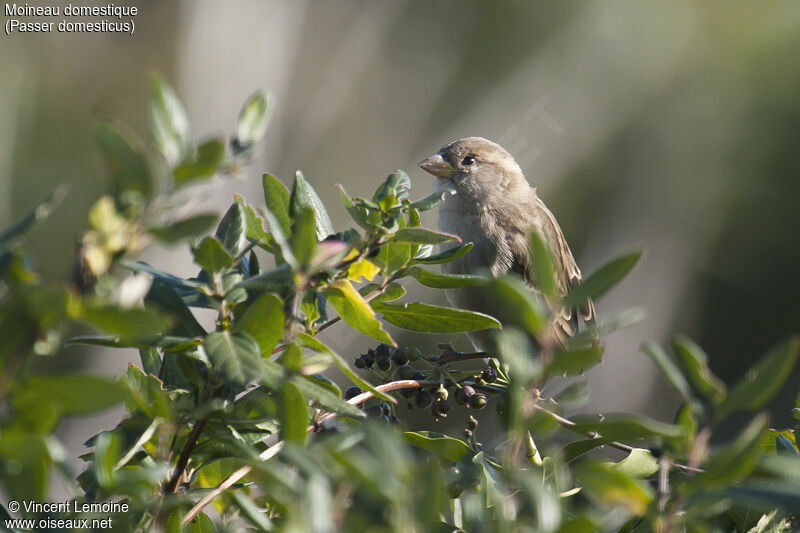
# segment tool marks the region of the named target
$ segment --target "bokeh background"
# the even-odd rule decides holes
[[[107,188],[100,159],[93,145],[93,124],[98,117],[114,117],[143,135],[149,72],[160,72],[182,96],[197,137],[232,132],[241,102],[256,89],[269,89],[275,106],[265,144],[243,180],[218,184],[206,200],[224,211],[236,191],[261,206],[260,173],[269,171],[289,183],[296,169],[302,169],[325,201],[339,230],[349,223],[333,185],[340,182],[352,193],[369,194],[393,168],[406,169],[414,182],[413,196],[431,193],[432,182],[415,164],[450,140],[474,134],[497,140],[511,151],[558,218],[585,273],[620,252],[643,246],[648,251],[630,278],[597,304],[601,316],[639,305],[647,311],[645,321],[611,336],[604,364],[590,373],[592,410],[635,411],[670,420],[677,402],[638,347],[643,340],[667,341],[676,331],[691,335],[709,352],[712,369],[728,383],[738,380],[757,357],[783,337],[800,330],[800,148],[800,4],[792,0],[767,2],[619,1],[340,0],[124,1],[139,6],[135,34],[17,34],[0,38],[0,224],[7,225],[58,184],[70,184],[71,194],[49,223],[32,234],[32,251],[47,278],[68,278],[77,236],[85,227],[87,209]],[[132,351],[93,351],[70,347],[54,359],[48,371],[72,371],[86,365],[116,375],[138,356]],[[188,252],[149,249],[143,258],[163,268],[193,275]],[[799,371],[773,405],[773,426],[786,426],[800,382]],[[341,330],[326,337],[341,353],[354,356],[372,343]],[[92,431],[85,422],[65,424],[60,431],[76,456]],[[93,428],[113,425],[119,412],[89,421]],[[416,290],[412,296],[433,302],[442,297],[431,290]],[[437,338],[413,339],[406,335],[404,341],[433,347]]]

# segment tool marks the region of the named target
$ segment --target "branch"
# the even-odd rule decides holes
[[[216,487],[204,495],[191,509],[182,520],[182,526],[186,526],[209,504],[223,492],[228,489],[253,470],[253,466],[245,465],[234,472]],[[398,389],[413,388],[435,385],[440,382],[433,380],[399,380],[374,387],[381,392],[387,392]],[[280,441],[261,453],[258,457],[260,461],[269,460],[280,452],[284,445],[285,441]],[[351,405],[359,405],[374,396],[373,392],[367,391],[348,400]],[[306,429],[308,433],[314,432],[318,424],[337,417],[338,413],[326,413],[317,419],[317,424],[311,425]]]
[[[560,424],[565,427],[571,430],[591,438],[595,438],[602,437],[597,432],[585,432],[574,429],[576,423],[548,409],[541,406],[538,403],[533,405],[534,408],[550,416]],[[607,444],[612,447],[629,453],[637,448],[617,441],[612,441]],[[704,471],[702,469],[678,463],[671,464],[683,472],[699,473]]]
[[[208,420],[208,416],[199,421],[190,435],[180,455],[172,476],[169,481],[165,486],[163,490],[164,494],[174,493],[177,491],[178,485],[188,463],[191,454]]]

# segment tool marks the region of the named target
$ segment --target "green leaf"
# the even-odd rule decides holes
[[[169,318],[173,325],[168,334],[184,337],[201,337],[206,335],[206,332],[198,322],[190,310],[175,289],[156,280],[152,285],[145,299],[145,304],[148,306],[155,305],[158,310]]]
[[[228,492],[236,506],[237,506],[245,518],[260,531],[274,531],[275,528],[267,514],[267,508],[256,505],[243,491],[234,490]]]
[[[529,240],[532,259],[532,266],[534,278],[536,282],[536,286],[547,299],[556,297],[556,290],[555,269],[552,254],[549,246],[540,233],[536,230],[531,232]]]
[[[642,252],[635,252],[618,258],[613,260],[601,267],[580,284],[571,290],[564,299],[564,304],[570,306],[581,305],[589,299],[597,299],[627,276],[632,269],[641,258]]]
[[[4,245],[15,239],[19,238],[37,224],[43,222],[62,201],[66,197],[67,191],[67,186],[60,186],[38,203],[34,209],[20,220],[8,228],[0,234],[0,245]]]
[[[683,436],[683,427],[664,423],[643,416],[620,413],[621,414],[611,414],[600,417],[596,415],[578,415],[573,418],[574,430],[583,433],[595,432],[606,439],[615,440],[652,439],[656,437],[675,438]]]
[[[363,390],[372,392],[377,397],[385,401],[392,403],[397,402],[394,398],[374,388],[371,384],[364,380],[353,371],[345,360],[337,353],[316,338],[305,333],[298,334],[298,341],[304,346],[313,350],[326,353],[330,355],[338,369],[349,378],[352,382]]]
[[[443,244],[451,242],[462,242],[458,236],[428,229],[427,228],[402,228],[395,232],[391,239],[394,242],[402,242],[412,244]]]
[[[194,250],[194,262],[207,272],[214,273],[218,273],[232,266],[234,262],[234,258],[222,245],[216,238],[209,237],[205,237]]]
[[[121,260],[118,264],[123,268],[135,272],[140,272],[145,273],[153,277],[154,279],[174,288],[189,291],[202,291],[204,285],[197,281],[183,279],[163,271],[159,270],[144,262],[135,261]]]
[[[144,372],[149,374],[158,375],[161,367],[161,359],[157,348],[151,347],[149,348],[139,349],[140,358]]]
[[[421,431],[419,432],[405,432],[403,435],[408,443],[429,451],[449,461],[458,462],[463,460],[474,453],[472,449],[463,441],[439,433],[428,431]]]
[[[315,213],[310,207],[304,207],[296,214],[292,233],[290,239],[290,245],[293,255],[301,266],[306,267],[308,266],[315,251],[318,243],[315,228]]]
[[[608,439],[600,438],[589,438],[571,442],[565,445],[560,451],[560,459],[565,465],[570,463],[594,449],[612,442]]]
[[[770,351],[752,368],[748,371],[746,376],[731,389],[725,401],[720,405],[718,414],[721,419],[735,412],[755,410],[767,403],[780,389],[790,374],[795,365],[800,349],[800,338],[792,337]]]
[[[244,147],[249,147],[262,139],[266,131],[268,120],[269,103],[267,95],[263,92],[257,92],[246,101],[241,110],[238,119],[236,133],[236,138],[239,144]]]
[[[52,410],[61,415],[85,415],[107,409],[126,400],[128,396],[127,389],[119,382],[98,376],[75,374],[65,374],[56,376],[34,376],[26,379],[15,391],[13,401],[21,410],[30,411]]]
[[[317,383],[313,377],[307,376],[293,376],[290,381],[303,395],[306,398],[312,401],[320,407],[328,411],[333,412],[356,419],[360,419],[366,416],[364,412],[357,407],[352,405],[324,386]]]
[[[384,320],[396,326],[414,331],[444,333],[453,333],[501,327],[500,323],[494,318],[484,314],[470,311],[421,303],[390,303],[374,301],[370,304],[374,310],[383,314]]]
[[[173,91],[161,78],[154,76],[151,80],[151,91],[149,100],[147,120],[150,131],[156,146],[166,159],[168,165],[172,167],[184,160],[191,149],[191,136],[188,119],[181,103]]]
[[[474,244],[470,242],[451,247],[444,250],[439,253],[423,258],[416,258],[414,262],[422,264],[440,264],[450,262],[459,258],[465,255],[473,248]]]
[[[327,236],[335,233],[332,223],[322,202],[313,188],[306,180],[301,172],[297,171],[290,201],[290,209],[289,213],[292,218],[297,217],[304,207],[309,207],[315,212],[315,218],[316,232],[318,241],[324,240]]]
[[[624,473],[606,464],[591,461],[587,461],[574,466],[574,474],[586,493],[597,499],[604,504],[613,508],[622,508],[635,515],[640,516],[645,514],[649,505],[653,498],[652,490],[646,485],[633,479]]]
[[[149,233],[163,243],[172,244],[182,240],[195,238],[207,232],[213,226],[217,219],[217,215],[213,214],[201,214],[178,221],[165,226],[150,229]]]
[[[378,255],[372,260],[383,268],[383,275],[387,277],[395,273],[405,266],[411,260],[411,245],[403,243],[390,242],[381,246]]]
[[[83,320],[104,331],[126,338],[137,338],[161,335],[165,333],[169,323],[160,315],[151,311],[139,308],[125,308],[104,304],[85,304],[79,311],[78,318]]]
[[[707,356],[700,347],[688,338],[678,335],[673,341],[673,347],[679,363],[693,390],[701,397],[715,405],[721,404],[726,395],[725,384],[714,375],[708,366],[708,360]]]
[[[340,194],[340,198],[344,207],[353,219],[358,225],[367,229],[377,227],[380,225],[380,218],[379,214],[374,220],[368,216],[367,212],[363,207],[355,205],[341,184],[337,184]]]
[[[181,186],[200,178],[210,178],[217,172],[224,159],[225,151],[225,147],[224,142],[220,139],[213,139],[203,143],[198,146],[196,154],[190,159],[183,162],[174,169],[173,174],[176,185]]]
[[[388,176],[376,193],[374,198],[376,202],[380,202],[384,199],[391,196],[400,199],[408,197],[408,192],[411,186],[410,178],[403,170],[396,170]]]
[[[254,289],[281,294],[284,292],[292,280],[292,272],[288,265],[284,264],[276,268],[256,276],[245,279],[234,286],[234,288],[241,288]]]
[[[390,301],[399,299],[406,294],[405,288],[400,284],[396,282],[391,282],[381,293],[374,297],[372,301]],[[359,293],[365,298],[377,290],[380,290],[380,286],[375,283],[369,283],[359,289]]]
[[[461,274],[450,274],[432,271],[424,269],[418,266],[414,266],[408,269],[407,273],[421,284],[428,287],[435,288],[457,288],[481,285],[486,283],[490,280],[482,276]]]
[[[649,450],[640,448],[634,448],[626,458],[616,463],[606,463],[612,468],[632,478],[646,478],[659,471],[659,467],[658,462]]]
[[[264,212],[264,217],[268,225],[274,240],[280,252],[280,258],[294,269],[298,269],[300,266],[297,260],[294,256],[288,239],[289,234],[285,234],[281,228],[279,222],[268,207]]]
[[[153,193],[153,179],[147,159],[142,148],[132,135],[127,135],[115,126],[108,122],[100,122],[97,126],[95,132],[95,139],[104,159],[106,168],[110,175],[113,186],[114,196],[119,200],[123,193],[132,191],[140,194],[145,198],[150,198]]]
[[[253,338],[242,332],[223,331],[210,334],[205,339],[203,346],[215,370],[228,382],[235,385],[242,386],[251,381],[258,380],[263,374],[263,365],[258,346]]]
[[[599,346],[589,346],[591,347],[576,348],[557,352],[550,363],[547,366],[545,372],[547,376],[554,376],[563,374],[570,375],[580,374],[602,361],[603,349]]]
[[[681,371],[664,350],[658,344],[651,342],[644,342],[641,347],[640,350],[650,357],[659,368],[669,383],[678,394],[684,402],[692,402],[692,394],[690,386],[687,380]]]
[[[309,419],[308,407],[305,399],[297,387],[288,382],[283,384],[281,399],[281,414],[280,419],[281,423],[280,434],[283,441],[297,443],[302,445],[305,441]]]
[[[507,316],[514,317],[514,323],[525,330],[529,335],[536,337],[544,331],[548,323],[548,312],[543,302],[536,298],[529,286],[514,276],[505,276],[492,281],[487,289],[496,303],[497,308],[506,310]]]
[[[290,235],[292,223],[290,216],[290,193],[280,180],[274,176],[269,174],[264,174],[262,178],[265,202],[266,206],[273,215],[284,235]]]
[[[263,357],[269,357],[283,336],[285,318],[282,301],[275,295],[267,293],[261,296],[250,305],[241,316],[235,319],[234,331],[242,331],[247,333],[257,342]]]
[[[729,485],[746,478],[755,467],[761,454],[760,444],[768,427],[768,417],[764,414],[758,414],[748,425],[734,442],[712,455],[703,466],[704,472],[695,475],[692,483],[693,487],[704,488],[715,485]]]
[[[246,246],[247,223],[243,207],[240,202],[234,202],[223,217],[219,224],[215,235],[223,247],[234,257],[239,257]]]
[[[428,196],[411,204],[411,207],[423,212],[437,207],[447,200],[449,196],[455,195],[455,191],[450,189],[438,192],[435,192]]]
[[[383,342],[396,346],[392,338],[382,327],[380,321],[376,319],[374,311],[347,280],[338,280],[325,288],[323,292],[343,320],[357,331]]]

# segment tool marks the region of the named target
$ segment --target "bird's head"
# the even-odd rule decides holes
[[[480,198],[506,191],[512,186],[526,184],[524,176],[519,166],[511,155],[501,145],[480,137],[468,137],[447,144],[438,152],[420,162],[419,167],[438,178],[437,189],[453,188],[460,193]]]

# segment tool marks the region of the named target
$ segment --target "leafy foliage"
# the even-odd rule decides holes
[[[147,114],[154,151],[121,127],[101,123],[96,136],[111,177],[111,194],[99,199],[89,214],[89,228],[81,238],[74,287],[42,282],[23,251],[24,233],[45,219],[64,193],[46,198],[32,213],[0,235],[0,482],[9,498],[43,501],[53,471],[73,482],[65,453],[53,434],[62,419],[124,405],[126,414],[116,427],[90,438],[76,504],[114,500],[131,506],[113,517],[120,530],[403,531],[788,531],[796,527],[800,505],[800,463],[794,428],[770,429],[766,414],[756,414],[733,442],[710,445],[712,434],[735,413],[758,411],[776,393],[794,367],[800,346],[796,337],[779,344],[738,383],[729,388],[714,376],[701,349],[685,337],[675,337],[673,355],[653,342],[643,346],[681,401],[675,419],[669,423],[627,413],[567,417],[568,408],[586,398],[587,386],[581,375],[603,359],[601,336],[632,321],[630,313],[604,319],[561,346],[549,332],[560,308],[601,296],[627,275],[641,255],[635,252],[609,261],[559,302],[546,246],[537,233],[530,236],[540,293],[513,276],[490,280],[478,275],[448,275],[429,268],[469,254],[473,244],[422,226],[419,212],[438,207],[450,193],[436,193],[414,202],[408,175],[392,171],[371,197],[351,197],[340,187],[342,203],[354,226],[337,232],[311,181],[298,171],[290,188],[270,174],[263,175],[264,205],[236,197],[223,217],[209,213],[186,216],[175,209],[185,191],[216,175],[232,173],[246,162],[265,132],[269,100],[260,92],[245,102],[229,149],[220,138],[194,143],[184,109],[172,89],[155,78]],[[119,379],[82,374],[51,376],[34,373],[31,362],[57,353],[74,323],[88,324],[99,332],[70,338],[70,344],[138,348],[141,361]],[[406,299],[406,281],[434,289],[480,286],[518,318],[504,325],[486,314]],[[444,343],[435,355],[397,344],[388,325],[436,335],[489,329],[495,346],[491,353],[461,353]],[[131,258],[153,240],[169,245],[188,240],[198,274],[185,279]],[[349,363],[317,337],[331,327],[348,327],[381,343]],[[430,411],[432,419],[468,415],[462,436],[420,430],[399,407],[403,403]],[[498,433],[488,435],[469,414],[491,405],[497,413]],[[572,381],[556,395],[543,396],[544,384],[562,375]],[[213,332],[204,330],[194,314],[202,309],[218,313]],[[335,368],[344,376],[345,392],[326,375]],[[610,462],[603,448],[624,450],[624,459]],[[62,519],[76,518],[72,508],[54,513]],[[42,516],[25,509],[13,512],[34,519]]]

